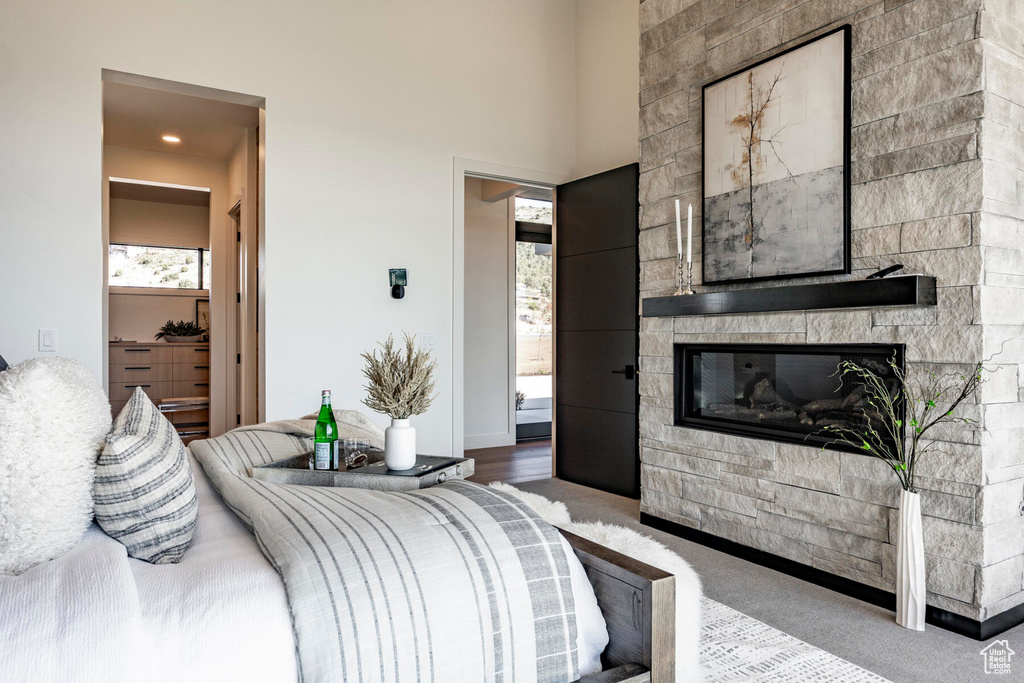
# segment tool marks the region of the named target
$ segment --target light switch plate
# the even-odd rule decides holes
[[[51,329],[38,329],[38,351],[43,352],[56,352],[57,348],[56,331]]]
[[[431,331],[426,332],[421,332],[419,336],[419,342],[421,347],[425,350],[432,350],[436,348],[436,333]]]

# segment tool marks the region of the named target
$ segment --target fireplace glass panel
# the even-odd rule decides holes
[[[676,345],[677,392],[676,401],[676,424],[751,436],[816,445],[826,445],[833,440],[821,430],[828,425],[855,427],[866,424],[869,417],[877,426],[878,417],[858,383],[850,376],[843,383],[836,369],[842,361],[851,361],[872,370],[895,390],[899,381],[889,364],[894,357],[898,367],[903,368],[903,346],[871,345],[816,346]]]

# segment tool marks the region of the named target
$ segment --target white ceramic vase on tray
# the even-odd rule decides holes
[[[389,470],[405,470],[414,467],[416,462],[416,439],[415,428],[411,426],[409,419],[402,419],[392,418],[391,426],[385,428],[385,452],[384,461]]]
[[[920,501],[920,494],[902,490],[900,500],[896,576],[897,611],[896,618],[897,623],[909,629],[920,631],[925,630],[926,594],[926,582],[924,548]]]

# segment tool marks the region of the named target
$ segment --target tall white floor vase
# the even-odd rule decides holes
[[[416,458],[416,439],[415,428],[410,425],[409,419],[399,419],[393,418],[391,425],[385,429],[385,464],[389,470],[406,470],[415,466]]]
[[[926,584],[925,563],[920,501],[920,495],[902,489],[900,501],[898,541],[896,571],[896,585],[897,605],[896,620],[898,624],[909,629],[920,631],[925,630],[926,594]]]

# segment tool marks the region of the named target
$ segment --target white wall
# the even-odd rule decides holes
[[[109,300],[109,333],[111,338],[120,337],[127,341],[136,341],[146,343],[152,343],[159,328],[169,320],[179,320],[194,321],[196,316],[196,300],[207,296],[206,290],[191,290],[180,292],[174,290],[165,294],[153,294],[151,289],[144,293],[111,293]]]
[[[210,284],[211,312],[211,433],[218,434],[234,426],[235,404],[234,400],[235,372],[234,354],[235,342],[233,325],[228,327],[229,315],[234,315],[233,301],[235,289],[232,284],[236,245],[234,232],[229,232],[227,213],[233,201],[228,192],[228,161],[108,146],[103,148],[103,163],[109,176],[210,188],[210,207],[203,210],[208,212],[209,245],[211,250],[212,275]],[[114,329],[115,316],[120,316],[119,302],[112,296],[110,300],[110,334],[117,334]],[[75,356],[88,363],[91,358],[62,348],[59,355]],[[84,306],[92,303],[88,290],[76,292]],[[114,230],[115,200],[111,200],[110,217],[112,235]],[[66,286],[73,287],[69,277]],[[144,304],[135,303],[134,309]],[[88,261],[83,255],[79,261]]]
[[[61,355],[74,356],[101,373],[105,333],[102,326],[101,69],[108,68],[266,97],[266,397],[268,418],[290,417],[314,411],[320,388],[331,387],[340,406],[356,407],[363,394],[358,353],[389,333],[404,330],[436,333],[440,396],[428,414],[414,419],[423,452],[448,453],[452,445],[453,158],[473,159],[568,176],[576,165],[576,1],[555,0],[353,3],[253,1],[240,13],[233,4],[184,0],[173,6],[101,0],[84,5],[70,0],[6,3],[0,29],[0,276],[0,351],[12,362],[35,356],[37,328],[57,328]],[[387,268],[408,267],[410,282],[404,301],[389,298]]]
[[[482,200],[482,181],[477,178],[465,178],[465,274],[464,321],[465,339],[464,356],[465,390],[464,415],[465,449],[511,445],[515,443],[515,426],[510,419],[509,354],[513,352],[509,347],[509,331],[510,241],[514,236],[514,226],[511,222],[510,205],[513,201],[507,199],[490,203]]]
[[[51,326],[60,331],[61,354],[79,357],[98,372],[101,365],[101,68],[107,68],[266,96],[267,416],[292,417],[314,410],[321,387],[333,387],[339,405],[356,407],[363,394],[358,353],[388,334],[402,330],[436,332],[440,397],[427,415],[414,419],[425,452],[446,453],[451,447],[452,165],[455,155],[568,174],[573,164],[573,44],[574,4],[569,1],[479,2],[307,3],[253,2],[241,13],[229,5],[186,0],[169,12],[165,6],[98,1],[83,12],[78,2],[44,2],[7,5],[0,32],[4,54],[18,57],[1,59],[0,224],[9,243],[0,256],[4,287],[40,279],[40,288],[0,302],[0,347],[13,362],[36,354],[36,329]],[[405,300],[390,299],[387,268],[408,267],[411,282]],[[38,278],[42,262],[53,277]]]
[[[572,177],[580,178],[639,161],[639,3],[631,0],[579,0],[576,4],[576,81],[575,96],[576,126],[576,162]]]

